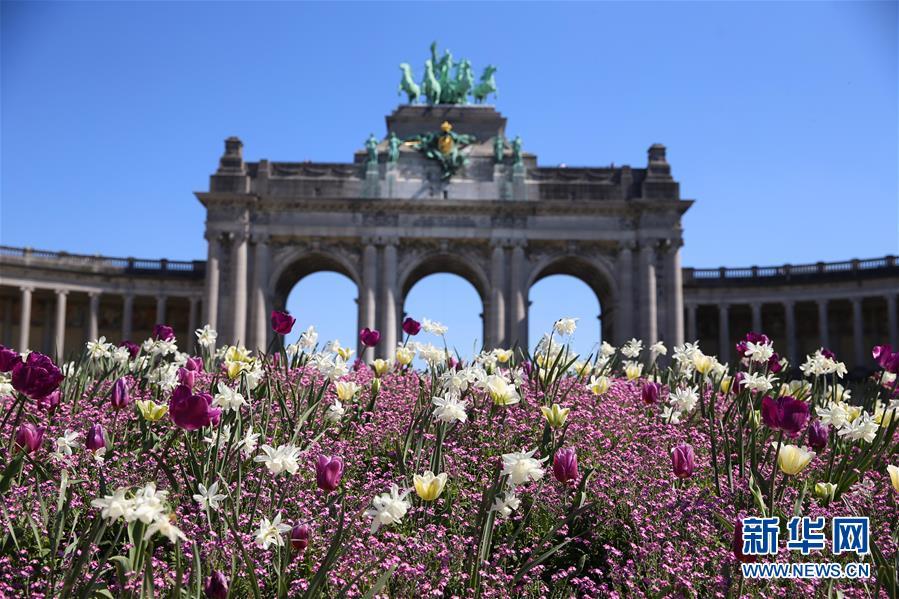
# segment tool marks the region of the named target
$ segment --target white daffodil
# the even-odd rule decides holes
[[[272,474],[277,475],[285,471],[292,475],[296,473],[298,469],[297,459],[300,453],[300,449],[291,444],[285,444],[274,448],[268,445],[263,445],[261,448],[266,455],[255,456],[254,461],[266,464],[265,465]]]
[[[271,545],[284,546],[285,544],[283,534],[291,529],[290,525],[282,524],[281,519],[281,514],[279,511],[271,522],[265,517],[262,518],[257,530],[255,540],[256,545],[264,550],[268,550]]]
[[[339,399],[335,399],[334,403],[329,407],[325,415],[326,418],[329,422],[336,423],[340,422],[342,418],[345,414],[345,409]]]
[[[558,320],[554,323],[553,328],[556,333],[562,336],[568,336],[573,335],[576,330],[578,318],[565,317]]]
[[[509,484],[513,487],[531,481],[536,481],[542,479],[544,475],[544,471],[541,465],[549,458],[545,457],[538,460],[533,457],[537,450],[535,449],[528,452],[515,452],[502,455],[503,466],[502,475],[508,475]]]
[[[448,330],[446,326],[436,321],[433,321],[426,318],[422,319],[421,327],[425,332],[440,336],[445,336]]]
[[[626,357],[633,359],[638,358],[643,348],[643,341],[635,338],[632,338],[624,344],[620,352]]]
[[[300,336],[297,343],[299,347],[305,350],[312,350],[318,342],[318,334],[313,325],[310,325]]]
[[[667,355],[667,349],[662,341],[658,341],[650,346],[650,351],[653,356],[663,355]]]
[[[70,456],[79,445],[77,440],[81,433],[74,431],[66,430],[62,436],[56,439],[55,443],[57,451],[57,455],[61,457],[63,455]]]
[[[239,410],[242,406],[247,405],[247,402],[241,393],[227,385],[224,381],[220,381],[217,386],[218,393],[214,396],[213,406],[221,407],[224,411]]]
[[[86,342],[86,348],[89,356],[95,360],[110,357],[112,354],[112,344],[106,342],[105,336],[101,336],[99,339]]]
[[[238,445],[244,458],[249,458],[256,450],[260,434],[253,432],[252,428],[249,428],[246,432],[244,438],[240,441]]]
[[[760,363],[766,363],[774,355],[774,349],[772,344],[768,343],[756,343],[749,340],[746,344],[746,349],[743,356],[747,357],[751,362]]]
[[[406,489],[401,492],[396,484],[393,484],[389,493],[385,493],[375,497],[372,502],[372,507],[366,511],[366,515],[372,519],[371,533],[375,533],[382,525],[398,524],[402,519],[411,505],[405,498],[412,489]]]
[[[147,529],[143,540],[149,540],[153,535],[158,533],[167,538],[171,543],[175,543],[180,540],[185,542],[187,539],[183,532],[174,525],[169,517],[164,516],[154,520]]]
[[[218,481],[214,482],[207,488],[202,483],[198,484],[199,493],[193,495],[193,499],[204,509],[208,508],[214,511],[219,508],[219,503],[226,498],[227,495],[218,493]]]
[[[133,507],[133,500],[129,499],[125,497],[127,490],[126,488],[120,488],[115,491],[113,495],[107,495],[102,498],[98,498],[91,501],[92,506],[101,509],[101,516],[107,519],[111,522],[125,517],[126,513]]]
[[[201,347],[208,348],[214,346],[217,338],[217,333],[208,323],[199,329],[196,329],[195,334],[197,338],[197,342]]]
[[[845,422],[837,432],[839,436],[847,438],[853,441],[863,440],[868,443],[872,442],[876,436],[879,426],[873,419],[869,413],[865,412],[860,417],[850,422]]]
[[[497,495],[491,508],[492,511],[496,511],[501,517],[508,517],[512,511],[517,509],[520,505],[520,499],[515,495],[514,490],[508,490],[503,496],[501,500]]]
[[[432,402],[435,407],[433,411],[433,415],[438,421],[446,423],[458,422],[463,423],[467,421],[467,402],[458,398],[451,394],[445,395],[447,396],[434,398]]]

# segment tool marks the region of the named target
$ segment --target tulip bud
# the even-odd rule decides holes
[[[359,337],[361,342],[367,347],[372,347],[376,346],[379,342],[381,336],[379,330],[374,330],[367,327],[360,331]]]
[[[822,482],[817,482],[814,488],[814,492],[816,496],[822,499],[827,500],[832,500],[834,496],[836,489],[836,485],[832,483]]]
[[[645,382],[642,388],[641,393],[643,402],[648,405],[656,404],[659,400],[661,386],[657,383],[651,382]]]
[[[206,578],[204,586],[204,593],[207,599],[226,599],[229,591],[227,579],[223,573],[219,571],[214,571],[210,577]]]
[[[45,397],[37,400],[38,405],[40,408],[48,413],[52,414],[59,405],[61,394],[59,390],[56,390]]]
[[[37,427],[30,423],[24,423],[18,429],[15,436],[15,443],[27,453],[31,453],[40,447],[43,437],[45,428],[41,427]]]
[[[422,475],[415,475],[413,478],[414,488],[418,496],[425,501],[434,501],[442,494],[448,477],[446,473],[435,474],[429,470]]]
[[[679,444],[672,449],[671,455],[673,472],[678,478],[685,479],[691,477],[695,468],[695,458],[693,448],[688,444]]]
[[[96,451],[105,448],[106,445],[102,427],[100,424],[94,424],[89,429],[86,435],[85,444],[85,448],[91,451]]]
[[[373,378],[371,386],[371,390],[372,394],[377,395],[379,392],[381,385],[381,379],[379,378]]]
[[[290,333],[296,321],[296,319],[285,312],[279,311],[272,311],[271,316],[271,323],[273,331],[282,335],[286,335]]]
[[[290,535],[291,546],[298,552],[305,550],[308,546],[312,530],[310,526],[306,524],[297,524],[292,529]]]
[[[421,328],[421,324],[417,321],[410,317],[407,317],[402,324],[402,330],[407,334],[411,336],[415,336],[420,332]]]
[[[316,482],[318,487],[327,492],[333,491],[338,488],[344,469],[344,464],[341,458],[320,455],[316,463]]]
[[[542,406],[541,411],[544,417],[552,428],[558,428],[564,425],[570,412],[570,408],[561,408],[560,404],[554,403],[552,407]]]
[[[899,493],[899,467],[892,465],[887,465],[887,471],[890,477],[892,485],[896,492]]]
[[[130,396],[126,380],[123,378],[118,378],[114,384],[110,396],[111,403],[114,409],[119,410],[126,406],[130,403]]]
[[[165,341],[174,340],[175,336],[173,328],[167,325],[163,324],[156,324],[153,329],[152,335],[154,339]]]
[[[749,415],[749,424],[752,429],[756,429],[760,426],[761,422],[761,415],[760,410],[752,410]]]
[[[808,442],[810,447],[817,450],[823,449],[827,446],[829,439],[829,426],[816,420],[810,423],[808,429]]]
[[[569,484],[575,481],[579,478],[578,466],[576,453],[574,448],[561,448],[555,454],[553,460],[553,473],[556,479],[564,484]]]
[[[178,371],[178,380],[181,385],[184,385],[192,389],[195,384],[197,372],[192,370],[189,370],[185,368],[180,368]]]

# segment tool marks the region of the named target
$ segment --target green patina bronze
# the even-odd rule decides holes
[[[366,165],[378,165],[378,153],[377,151],[378,141],[372,132],[366,141],[365,146],[367,153]]]
[[[452,131],[452,125],[445,121],[441,127],[442,132],[431,132],[411,137],[406,141],[412,142],[415,148],[427,158],[440,163],[442,174],[442,180],[448,180],[468,161],[461,150],[477,140],[473,135],[459,134]]]
[[[470,61],[466,59],[456,62],[449,50],[445,50],[443,56],[438,56],[436,41],[430,45],[430,58],[425,61],[423,78],[420,86],[415,83],[411,67],[408,63],[401,63],[402,78],[399,87],[399,93],[406,93],[409,104],[417,103],[419,97],[423,96],[426,102],[431,105],[442,104],[456,105],[469,103],[469,96],[477,103],[483,103],[489,94],[496,94],[497,90],[494,74],[497,68],[489,64],[483,72],[478,83],[475,84],[474,73]]]
[[[505,140],[503,136],[498,133],[494,138],[494,143],[493,147],[494,153],[494,161],[497,163],[502,163],[504,159],[505,145]]]
[[[387,139],[388,147],[388,163],[396,163],[399,158],[400,147],[402,140],[393,132],[391,132]]]
[[[512,142],[513,166],[519,166],[523,165],[522,145],[522,141],[520,136],[516,136]]]

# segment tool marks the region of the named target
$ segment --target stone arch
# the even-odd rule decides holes
[[[525,306],[529,305],[528,295],[532,286],[542,279],[554,275],[569,275],[583,282],[592,290],[596,297],[601,309],[602,337],[608,340],[614,338],[614,312],[618,296],[617,282],[614,273],[614,267],[609,261],[601,257],[588,258],[580,255],[570,254],[548,255],[533,265],[527,282],[526,291]]]
[[[482,339],[486,344],[488,328],[487,315],[489,311],[491,286],[487,270],[480,260],[473,256],[462,252],[453,254],[447,251],[435,251],[416,256],[409,260],[401,269],[398,275],[398,321],[401,320],[407,296],[414,285],[426,277],[435,274],[445,273],[454,274],[464,279],[473,286],[481,301],[482,311]]]
[[[292,248],[276,257],[272,265],[268,285],[272,304],[275,309],[284,309],[289,293],[298,282],[310,274],[327,271],[341,274],[349,278],[359,290],[361,277],[357,267],[349,258],[337,252],[321,249],[312,250],[300,248]]]

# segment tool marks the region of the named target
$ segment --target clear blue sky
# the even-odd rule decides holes
[[[384,134],[384,116],[397,106],[398,62],[407,61],[419,68],[433,39],[481,69],[487,63],[498,65],[499,109],[509,120],[509,127],[545,165],[644,164],[649,144],[663,142],[684,196],[698,201],[685,218],[685,266],[741,265],[841,259],[899,253],[899,191],[897,187],[897,3],[748,3],[384,4],[3,2],[0,27],[2,102],[0,243],[79,252],[192,259],[205,257],[202,209],[191,192],[204,189],[228,134],[244,139],[246,159],[348,161],[369,133]],[[447,321],[464,347],[478,332],[479,303],[472,287],[438,276],[413,288],[407,311]],[[355,293],[324,273],[302,282],[290,301],[301,322],[317,321],[326,336],[354,337]],[[532,318],[541,330],[562,314],[582,317],[582,348],[589,348],[595,336],[597,304],[583,285],[548,280],[532,292]],[[336,315],[344,298],[350,314]]]

